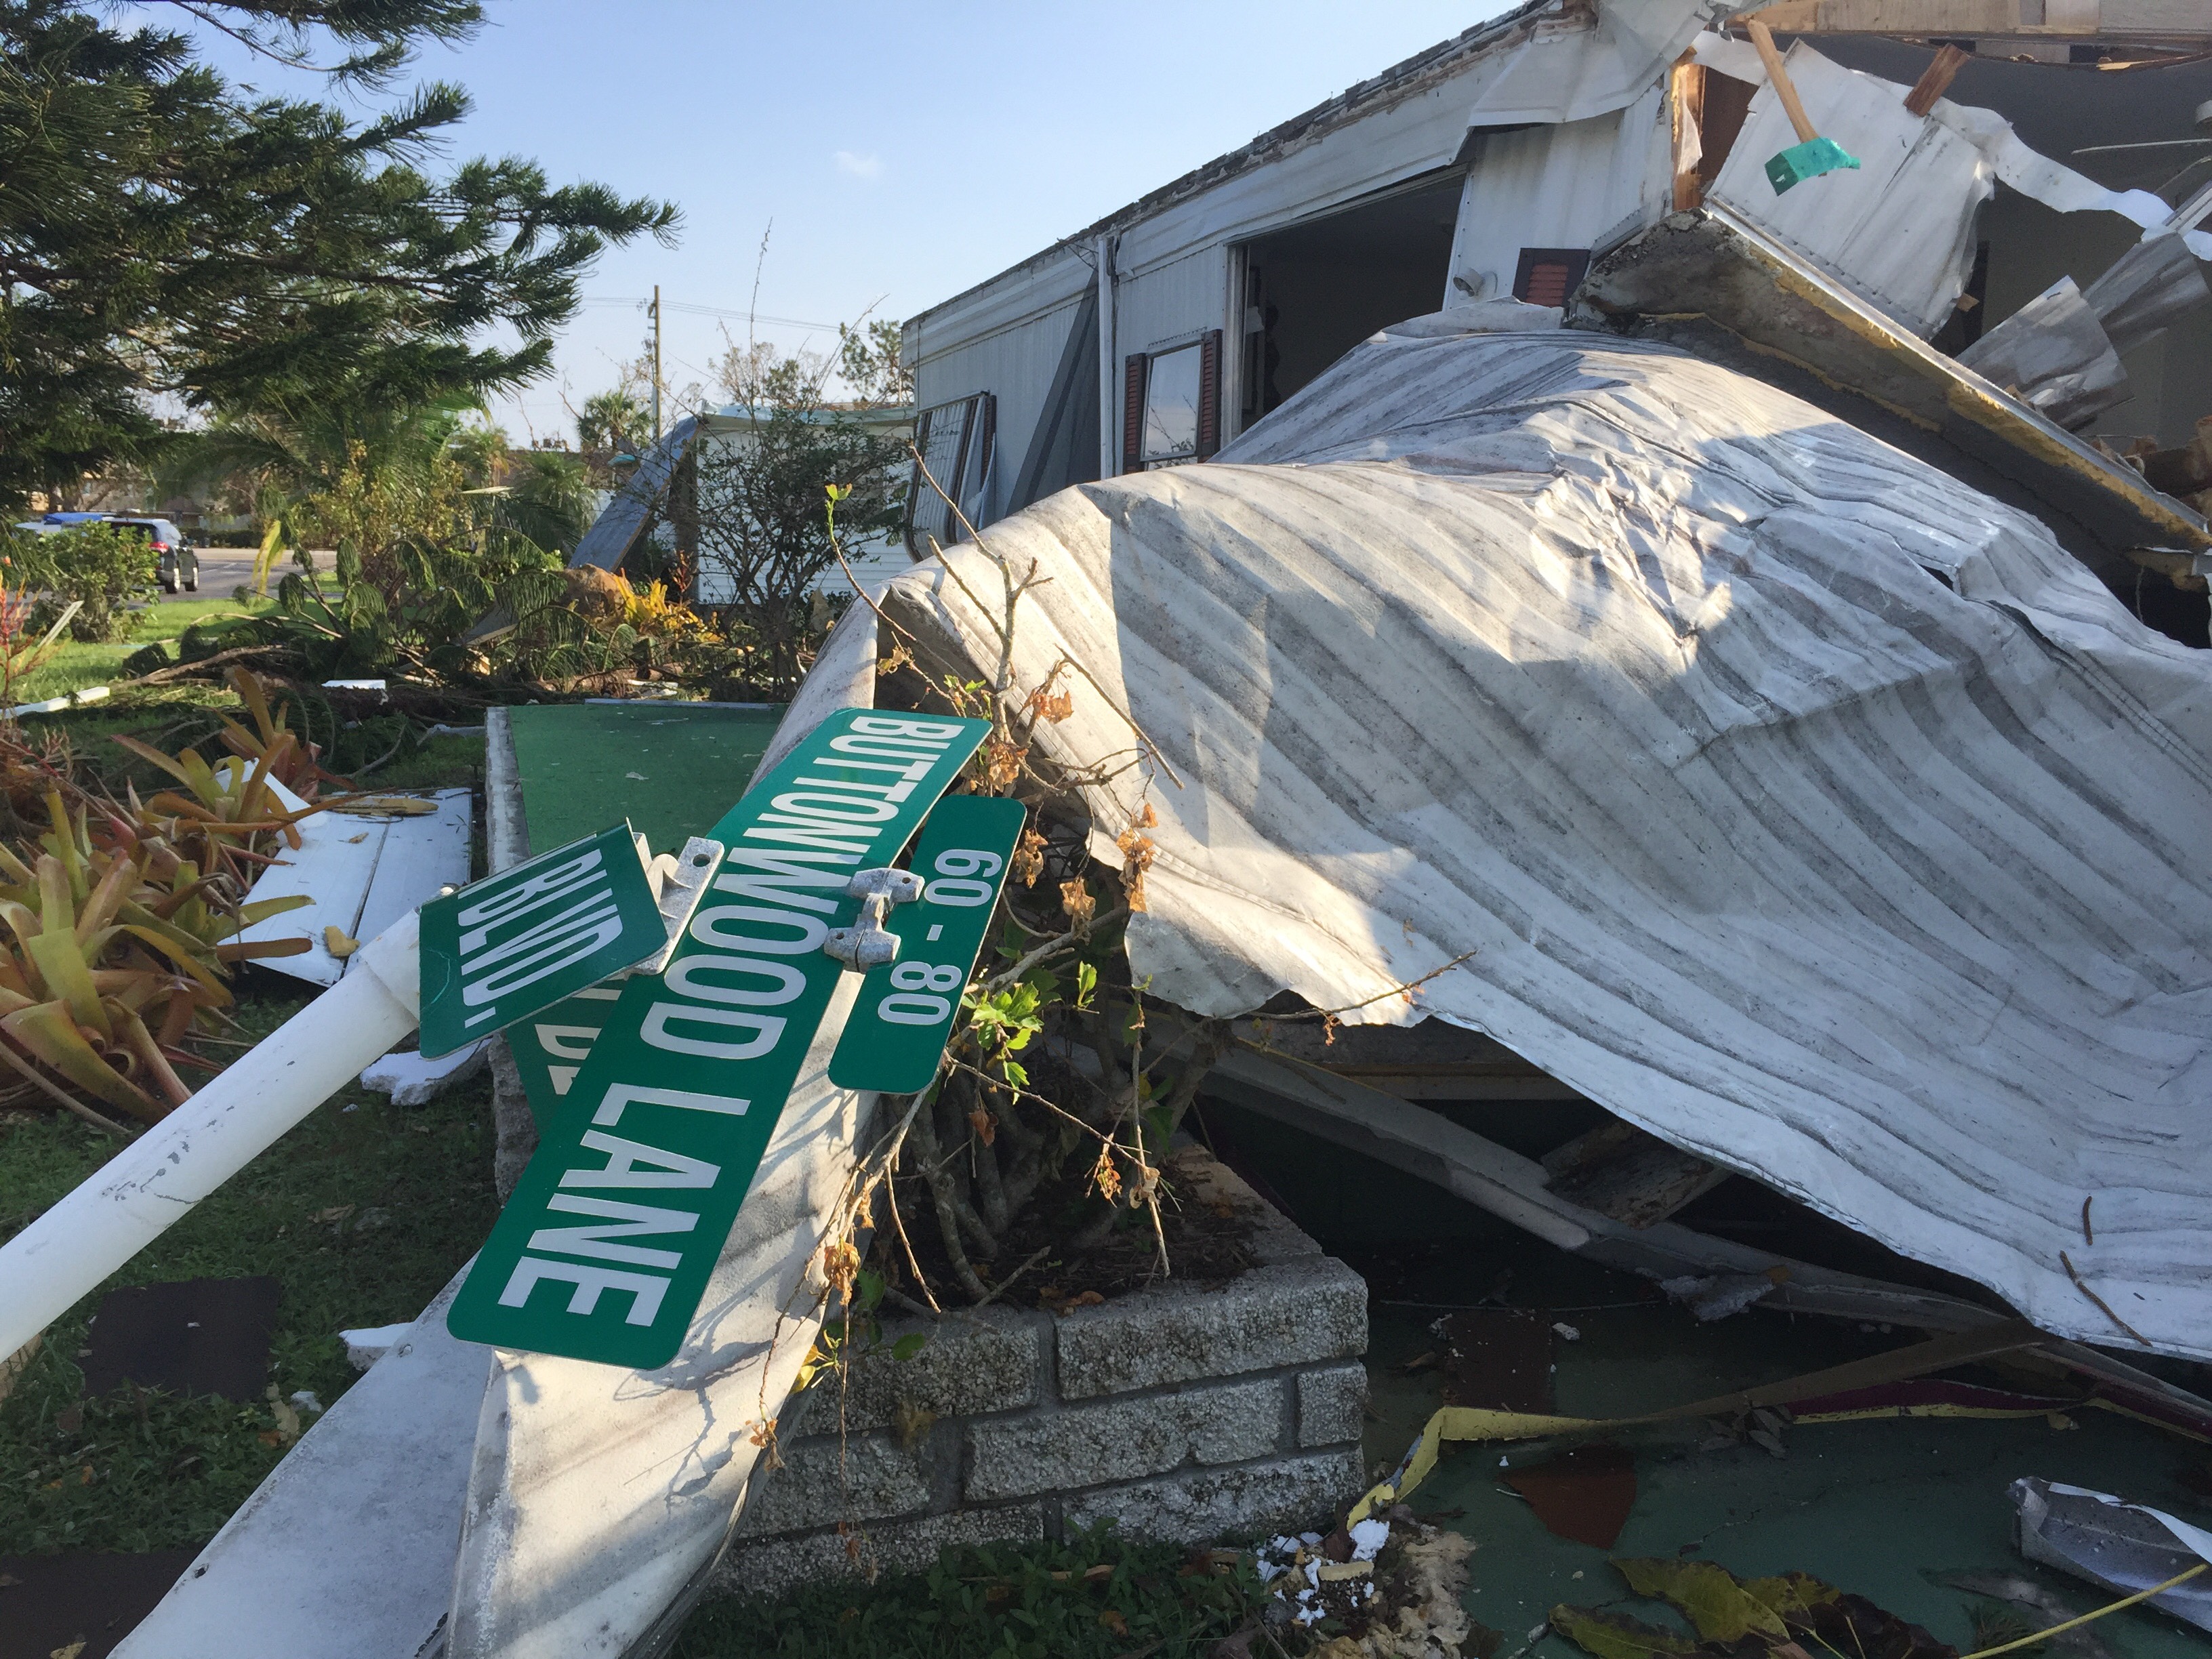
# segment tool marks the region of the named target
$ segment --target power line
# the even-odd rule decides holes
[[[744,320],[824,331],[834,330],[840,325],[833,322],[795,319],[677,301],[663,301],[667,309],[681,313],[728,319]],[[587,296],[581,301],[584,305],[647,307],[653,303],[649,298],[630,298],[611,296]]]

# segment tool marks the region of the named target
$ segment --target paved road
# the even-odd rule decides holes
[[[252,581],[256,555],[252,549],[207,547],[199,550],[200,580],[198,592],[159,593],[158,598],[163,603],[192,602],[230,598],[236,586]],[[334,566],[335,552],[319,551],[313,556],[319,571],[326,573]],[[270,582],[270,590],[287,571],[294,568],[288,556],[271,569]]]

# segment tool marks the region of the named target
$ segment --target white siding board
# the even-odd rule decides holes
[[[1520,250],[1528,247],[1592,248],[1653,221],[1664,211],[1669,150],[1663,100],[1656,90],[1628,109],[1575,123],[1486,134],[1463,190],[1451,264],[1455,275],[1487,274],[1492,280],[1483,298],[1510,294]]]
[[[473,819],[473,793],[465,787],[436,792],[437,811],[431,816],[385,821],[383,843],[351,936],[366,942],[436,895],[442,885],[465,885],[471,878],[471,844]]]

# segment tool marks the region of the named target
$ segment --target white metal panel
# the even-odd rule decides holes
[[[318,985],[334,985],[344,972],[344,962],[328,952],[324,930],[331,926],[353,939],[376,868],[388,822],[320,811],[297,824],[302,845],[295,850],[278,843],[274,850],[283,861],[265,867],[247,894],[250,901],[306,895],[311,903],[268,918],[240,932],[240,941],[255,942],[305,938],[311,943],[307,953],[263,959],[263,965]],[[272,779],[269,787],[289,810],[296,811],[307,804]]]
[[[472,791],[459,787],[434,793],[437,811],[431,816],[386,820],[382,847],[351,936],[364,941],[374,938],[394,922],[436,896],[442,885],[465,886],[471,876]]]
[[[276,848],[283,861],[264,868],[248,895],[250,901],[305,895],[311,903],[273,916],[240,932],[246,942],[307,938],[311,948],[304,954],[263,959],[263,965],[322,986],[336,984],[350,962],[331,955],[323,930],[329,927],[364,943],[435,895],[443,883],[465,884],[469,878],[473,797],[465,789],[438,792],[435,814],[410,817],[373,817],[330,811],[317,813],[300,822],[301,848]],[[306,803],[273,780],[270,786],[287,808],[296,810]]]
[[[1200,331],[1226,327],[1228,308],[1227,247],[1216,244],[1123,280],[1118,292],[1116,388],[1120,387],[1120,364],[1127,356],[1188,340]]]
[[[1580,121],[1620,109],[1643,98],[1705,24],[1736,9],[1733,0],[1618,0],[1601,6],[1594,26],[1580,19],[1575,27],[1538,27],[1524,43],[1484,62],[1469,78],[1471,125],[1480,128]]]
[[[1762,83],[1753,94],[1746,121],[1708,195],[1757,224],[1924,337],[1938,329],[1954,308],[1972,264],[1976,213],[1995,190],[1995,167],[1979,148],[1936,119],[1915,116],[1902,106],[1907,88],[1838,66],[1801,40],[1787,55],[1790,74],[1818,131],[1844,145],[1862,164],[1804,181],[1778,197],[1764,170],[1767,159],[1800,142],[1771,86]]]
[[[1652,88],[1631,107],[1581,121],[1485,135],[1463,188],[1451,262],[1452,273],[1479,289],[1478,298],[1510,295],[1521,249],[1535,247],[1601,249],[1656,219],[1665,210],[1669,135],[1659,89]]]
[[[1128,930],[1133,969],[1167,1000],[1207,1015],[1251,1010],[1283,989],[1372,1022],[1436,1016],[1489,1033],[1588,1097],[1675,1144],[1767,1182],[1908,1255],[1981,1280],[2051,1332],[2128,1346],[2059,1258],[2163,1352],[2212,1358],[2212,1142],[2201,1131],[2212,1070],[2212,876],[2200,854],[2212,801],[2212,660],[2142,626],[2039,523],[1759,381],[1667,348],[1570,332],[1411,337],[1364,344],[1208,465],[1080,485],[1000,524],[996,550],[1041,575],[1015,627],[1018,685],[1040,683],[1065,653],[1103,690],[1038,737],[1065,769],[1127,746],[1131,719],[1169,763],[1088,792],[1100,857],[1146,793],[1159,817],[1147,908]],[[892,583],[886,606],[939,647],[994,656],[992,623],[932,568]],[[988,574],[973,550],[955,553],[971,588]]]
[[[923,350],[917,370],[918,406],[927,408],[979,392],[992,392],[997,398],[990,519],[999,513],[1040,420],[1063,351],[1088,293],[1089,268],[1084,267],[1086,286],[1050,308],[941,350]]]

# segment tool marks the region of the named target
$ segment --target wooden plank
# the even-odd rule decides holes
[[[435,793],[438,811],[434,815],[386,821],[381,851],[350,935],[365,943],[434,896],[444,884],[464,885],[470,880],[473,802],[471,790],[459,787]]]
[[[1788,34],[1875,34],[1972,39],[1986,50],[2006,40],[2150,40],[2183,44],[2212,38],[2212,20],[2200,0],[1776,0],[1776,3],[1748,9],[1733,20],[1740,24],[1754,15],[1775,32]]]
[[[1948,42],[1940,49],[1904,100],[1906,110],[1916,116],[1927,117],[1937,100],[1945,95],[1960,69],[1971,59],[1972,54]]]

